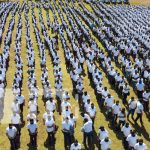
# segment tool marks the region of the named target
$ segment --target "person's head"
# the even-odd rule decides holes
[[[119,105],[119,101],[116,101],[116,105]]]
[[[90,103],[90,99],[88,99],[87,101],[88,105]]]
[[[110,141],[109,140],[109,138],[107,137],[103,140],[106,142]]]
[[[12,129],[12,124],[10,122],[9,127],[9,129]]]
[[[94,103],[91,103],[91,107],[93,110],[94,106]]]
[[[143,144],[143,139],[139,139],[138,141],[140,146],[141,145]]]
[[[69,118],[67,116],[65,119],[66,124],[67,123],[69,122]]]
[[[135,137],[135,131],[132,130],[131,133],[132,136]]]
[[[78,145],[78,140],[75,140],[74,143],[75,147],[79,146]]]
[[[99,128],[102,132],[103,131],[105,130],[104,126],[100,126]]]
[[[124,113],[125,113],[125,108],[122,108],[121,112]]]
[[[70,116],[70,118],[73,118],[73,113],[71,113]]]
[[[50,99],[50,102],[54,101],[53,100],[52,96]]]
[[[131,100],[134,101],[134,97],[131,97]]]
[[[110,96],[112,95],[108,94],[108,98],[112,97]]]
[[[84,120],[84,123],[88,122],[88,119],[86,117]]]
[[[129,127],[129,123],[127,122],[126,121],[125,127],[128,128]]]
[[[34,122],[34,120],[32,119],[30,119],[30,124],[33,124]]]
[[[81,112],[81,116],[84,117],[84,112]]]
[[[67,105],[65,109],[66,109],[67,112],[69,109],[69,107]]]

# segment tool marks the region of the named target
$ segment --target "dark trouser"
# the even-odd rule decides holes
[[[23,110],[24,104],[20,104],[20,109],[22,114],[23,112]]]
[[[127,104],[127,99],[128,93],[123,93],[123,104]]]
[[[49,144],[53,144],[55,139],[54,136],[54,132],[48,132],[48,140]]]
[[[70,133],[66,132],[64,132],[64,141],[65,149],[68,145],[70,148],[71,142],[71,138]]]
[[[16,143],[15,138],[13,139],[8,139],[10,140],[11,150],[16,150],[17,146]]]
[[[134,121],[134,116],[133,118],[135,110],[136,109],[129,109],[127,117],[128,119],[130,114],[131,114],[131,117]]]
[[[149,101],[145,101],[143,100],[144,111],[147,112],[149,112]]]
[[[35,134],[29,134],[30,136],[30,143],[33,145],[37,145],[37,133],[33,133]]]
[[[138,91],[137,89],[137,95],[139,99],[142,99],[143,95],[142,97],[143,91]]]
[[[18,132],[16,133],[20,135],[21,133],[21,129],[20,124],[13,124],[13,126],[15,126]]]
[[[125,123],[125,121],[119,120],[118,128],[120,131],[122,125],[123,127]]]
[[[140,119],[140,123],[143,124],[142,117],[142,113],[137,113],[137,116],[135,120],[136,123],[138,119]]]
[[[114,114],[112,118],[112,125],[114,126],[116,124],[118,116],[117,114]]]
[[[123,139],[124,147],[126,150],[128,146],[128,142],[126,140],[127,137],[124,136]]]
[[[84,141],[83,141],[85,145],[86,143],[87,138],[88,140],[88,144],[89,148],[92,142],[92,132],[86,133],[84,131]]]

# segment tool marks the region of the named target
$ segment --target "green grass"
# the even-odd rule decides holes
[[[24,77],[23,82],[23,94],[26,100],[26,104],[24,108],[24,118],[26,122],[25,126],[22,128],[21,135],[21,146],[20,150],[27,150],[28,148],[27,144],[29,143],[29,137],[28,132],[26,128],[27,123],[26,118],[28,111],[27,105],[28,103],[28,89],[27,84],[28,78],[27,69],[28,71],[26,56],[26,48],[25,31],[24,12],[22,15],[23,21],[22,19],[23,25],[22,33],[21,50],[21,56],[23,60],[24,65],[23,72]],[[95,131],[97,132],[100,125],[104,125],[109,132],[110,138],[112,141],[112,147],[111,145],[112,150],[116,149],[117,150],[123,150],[122,142],[117,136],[113,130],[108,126],[108,122],[102,112],[101,113],[97,103],[93,88],[90,86],[90,82],[87,76],[87,67],[84,63],[84,67],[86,75],[84,78],[84,84],[85,90],[87,90],[91,97],[91,101],[94,102],[97,109],[97,114],[95,122]],[[58,54],[61,60],[61,66],[63,74],[63,89],[69,89],[69,93],[71,96],[72,112],[79,112],[78,108],[78,104],[75,100],[72,95],[72,83],[69,75],[66,69],[64,56],[63,49],[59,38],[59,49]],[[43,150],[48,149],[43,145],[47,137],[46,130],[42,122],[42,116],[45,110],[42,99],[42,96],[39,96],[38,103],[40,113],[38,116],[39,121],[38,124],[39,128],[38,133],[38,149]],[[18,17],[16,13],[15,20],[15,27],[13,31],[12,39],[12,43],[10,49],[10,63],[9,61],[10,66],[6,75],[6,79],[8,84],[6,88],[11,88],[13,81],[13,77],[15,72],[15,68],[14,55],[15,57],[14,48],[14,43],[16,32],[17,19]],[[41,73],[39,53],[38,48],[35,37],[34,30],[32,26],[31,11],[29,13],[31,33],[30,32],[35,54],[36,72],[37,84],[39,88],[42,88],[41,81],[40,82]],[[56,123],[59,127],[58,131],[56,134],[56,144],[55,146],[56,150],[63,150],[64,148],[63,139],[63,135],[61,131],[61,118],[57,112],[55,113],[56,119]],[[0,124],[0,150],[8,150],[10,145],[8,140],[5,134],[5,130],[8,124]],[[144,138],[144,142],[150,147],[150,142],[146,139],[149,137],[145,133],[150,134],[149,125],[149,121],[144,114],[144,120],[145,130],[137,126],[136,128],[139,133],[144,133],[144,137],[142,134],[138,135]],[[49,71],[49,81],[54,89],[54,83],[53,66],[49,55],[46,49],[46,56],[47,60],[46,65]],[[82,133],[79,131],[82,126],[82,119],[79,114],[77,121],[77,126],[75,130],[75,136],[82,144]],[[121,100],[116,93],[110,86],[106,77],[103,72],[103,84],[109,88],[111,93],[115,98],[121,102]],[[3,46],[4,39],[9,22],[10,16],[9,14],[5,27],[5,31],[4,31],[2,44],[0,50],[2,50]],[[46,24],[46,14],[45,10],[42,10],[44,21]],[[35,13],[37,20],[39,23],[38,11],[39,10],[35,9]],[[129,98],[132,96],[136,96],[132,88],[131,89],[131,94]],[[93,37],[97,42],[100,47],[102,47],[101,43],[93,36]],[[92,11],[89,5],[84,5],[91,11]],[[60,19],[57,12],[58,21],[61,23]],[[49,31],[49,36],[52,37],[51,31]],[[119,71],[121,73],[120,69],[116,67],[114,63],[113,64]],[[52,13],[50,10],[50,16],[52,19]],[[40,30],[40,24],[38,23],[38,27]],[[43,40],[42,33],[41,35]],[[96,145],[95,148],[96,150]]]

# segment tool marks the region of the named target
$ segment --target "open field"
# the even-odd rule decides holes
[[[21,52],[21,56],[24,64],[23,69],[23,82],[22,93],[25,97],[26,102],[24,109],[24,116],[25,124],[21,131],[21,145],[20,150],[26,150],[30,148],[26,145],[29,143],[29,137],[28,132],[26,126],[27,124],[26,117],[28,113],[28,105],[27,107],[29,97],[27,81],[28,81],[28,77],[27,70],[28,72],[26,53],[26,47],[25,32],[26,28],[24,18],[24,11],[22,14],[22,20],[23,26],[22,31]],[[85,75],[84,78],[84,84],[85,90],[87,90],[89,95],[91,96],[91,100],[95,105],[97,109],[97,114],[95,122],[95,131],[97,132],[100,125],[104,125],[109,132],[110,138],[113,141],[111,146],[112,150],[123,150],[123,147],[121,137],[118,137],[116,133],[109,127],[109,123],[106,118],[104,114],[100,111],[95,95],[94,91],[90,84],[90,80],[88,78],[88,73],[86,64],[84,64]],[[58,49],[58,54],[60,58],[61,62],[61,66],[63,74],[63,89],[66,89],[69,93],[71,97],[70,103],[72,104],[72,109],[78,118],[77,119],[77,126],[75,130],[75,136],[81,144],[83,138],[82,134],[80,130],[82,126],[82,119],[78,108],[78,104],[72,95],[72,82],[66,68],[65,62],[65,58],[64,53],[61,42],[59,37],[58,43],[59,43]],[[45,127],[42,121],[42,117],[45,111],[44,104],[42,100],[42,95],[39,95],[38,102],[39,109],[40,113],[38,115],[38,121],[39,119],[38,125],[39,129],[38,130],[38,150],[44,150],[49,149],[43,145],[46,140],[47,136]],[[12,36],[12,41],[10,49],[10,56],[9,67],[6,75],[7,85],[6,89],[11,89],[12,87],[13,79],[15,71],[15,64],[14,60],[15,56],[14,48],[14,44],[16,33],[16,26],[18,21],[18,17],[16,12],[15,19],[15,25]],[[34,29],[32,25],[31,11],[29,11],[29,15],[31,32],[30,33],[33,44],[33,46],[35,53],[35,65],[36,63],[35,71],[37,82],[37,86],[42,90],[41,77],[41,72],[39,52],[34,32]],[[149,139],[150,131],[149,129],[150,123],[148,119],[145,114],[143,119],[145,128],[137,125],[135,126],[131,120],[131,124],[133,124],[133,128],[136,128],[140,137],[142,137],[149,148],[150,148],[150,137]],[[59,112],[55,112],[56,123],[59,127],[58,131],[56,134],[56,141],[55,150],[64,150],[63,135],[61,129],[61,125],[62,119],[58,113]],[[2,123],[4,124],[0,124],[0,150],[8,150],[10,146],[7,138],[5,134],[5,130],[8,124]],[[53,89],[55,89],[54,85],[53,65],[47,49],[46,52],[46,58],[47,60],[46,65],[48,69],[49,74],[48,78]],[[118,100],[122,103],[122,101],[118,96],[116,92],[111,87],[109,83],[105,73],[103,71],[103,84],[109,89],[111,94]],[[5,27],[3,35],[2,43],[0,46],[0,51],[1,53],[4,45],[4,40],[11,16],[9,13]],[[150,5],[150,0],[131,0],[131,4],[145,5]],[[36,8],[34,9],[36,18],[37,18],[38,28],[41,29],[39,22],[39,15],[38,17],[39,10]],[[104,49],[101,44],[95,36],[94,36],[90,30],[91,34],[101,48]],[[12,97],[7,96],[7,100],[5,97],[6,104],[12,101]],[[44,9],[42,11],[45,24],[46,22],[46,12]],[[131,91],[130,97],[128,99],[132,96],[136,96],[135,92],[134,92],[132,87],[130,87]],[[91,7],[87,4],[85,4],[86,8],[90,11],[92,11]],[[52,22],[53,20],[53,16],[51,11],[48,12],[50,16]],[[59,22],[61,25],[61,21],[58,12],[56,14]],[[121,70],[113,62],[113,64],[119,71],[122,74]],[[49,29],[49,36],[52,37],[54,36]],[[95,144],[93,149],[97,149],[96,144]],[[82,23],[88,28],[84,21]],[[44,40],[42,33],[41,34],[42,40]],[[78,4],[75,5],[78,6]],[[8,109],[10,108],[5,108]]]

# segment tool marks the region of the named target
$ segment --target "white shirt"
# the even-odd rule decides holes
[[[109,98],[108,96],[105,100],[106,106],[108,107],[112,107],[114,103],[114,97],[112,96]]]
[[[89,132],[93,131],[92,126],[93,122],[92,124],[92,121],[89,121],[85,123],[81,129],[81,131],[86,132],[84,133],[89,133]]]
[[[108,150],[109,147],[110,149],[111,141],[110,139],[108,142],[105,142],[104,138],[100,143],[101,145],[101,149],[104,150]]]
[[[27,130],[28,128],[31,133],[35,133],[35,132],[38,127],[36,123],[32,124],[28,124],[27,126]]]
[[[46,110],[53,111],[56,109],[56,102],[54,101],[50,102],[52,101],[47,101],[46,104]]]
[[[137,105],[137,101],[136,100],[132,101],[131,102],[131,98],[128,103],[129,104],[129,108],[132,109],[136,109]]]
[[[17,131],[16,127],[12,126],[12,128],[11,130],[8,126],[6,129],[6,134],[7,132],[8,136],[12,138],[13,136],[14,138],[14,134],[15,135]]]
[[[74,143],[72,144],[71,145],[70,150],[81,150],[81,144],[79,142],[77,146],[76,147]]]
[[[45,120],[49,117],[47,116],[51,116],[53,118],[54,115],[53,112],[47,113],[46,111],[43,115],[43,119]]]
[[[93,109],[90,107],[89,106],[88,112],[90,116],[90,117],[94,118],[92,117],[95,117],[96,113],[96,108],[95,105]]]
[[[134,149],[137,150],[147,150],[147,146],[144,142],[141,146],[138,142],[136,145],[135,143]]]
[[[48,120],[48,118],[45,122],[45,124],[47,132],[53,132],[54,130],[54,125],[55,123],[53,119]]]
[[[143,104],[139,102],[137,102],[137,106],[136,111],[138,113],[142,113],[144,109],[143,106]]]
[[[18,113],[19,113],[20,109],[19,103],[18,102],[16,103],[13,102],[12,107],[12,111]]]
[[[65,121],[63,121],[62,123],[62,127],[63,131],[64,129],[69,131],[71,126],[72,126],[72,124],[69,120],[68,123]]]
[[[34,100],[35,101],[31,100],[33,101],[29,101],[29,105],[28,103],[30,111],[32,112],[37,111],[37,102]]]
[[[17,99],[19,104],[23,104],[25,99],[24,100],[24,96],[16,96],[16,100]]]
[[[102,140],[106,138],[106,137],[110,137],[108,135],[108,131],[106,129],[103,131],[102,132],[99,128],[98,132],[99,134],[99,139]]]
[[[120,103],[119,105],[113,104],[112,108],[114,113],[114,114],[118,114],[119,113],[121,108]]]
[[[129,135],[128,136],[126,140],[127,141],[128,141],[129,146],[134,147],[134,146],[137,142],[137,138],[138,138],[136,134],[134,138],[131,134]]]
[[[15,114],[14,116],[14,113],[11,117],[11,123],[14,124],[19,124],[20,122],[20,115],[19,114]]]
[[[131,126],[128,127],[128,128],[124,125],[121,130],[126,138],[127,136],[128,138],[128,134],[129,135],[131,130],[132,130]]]

